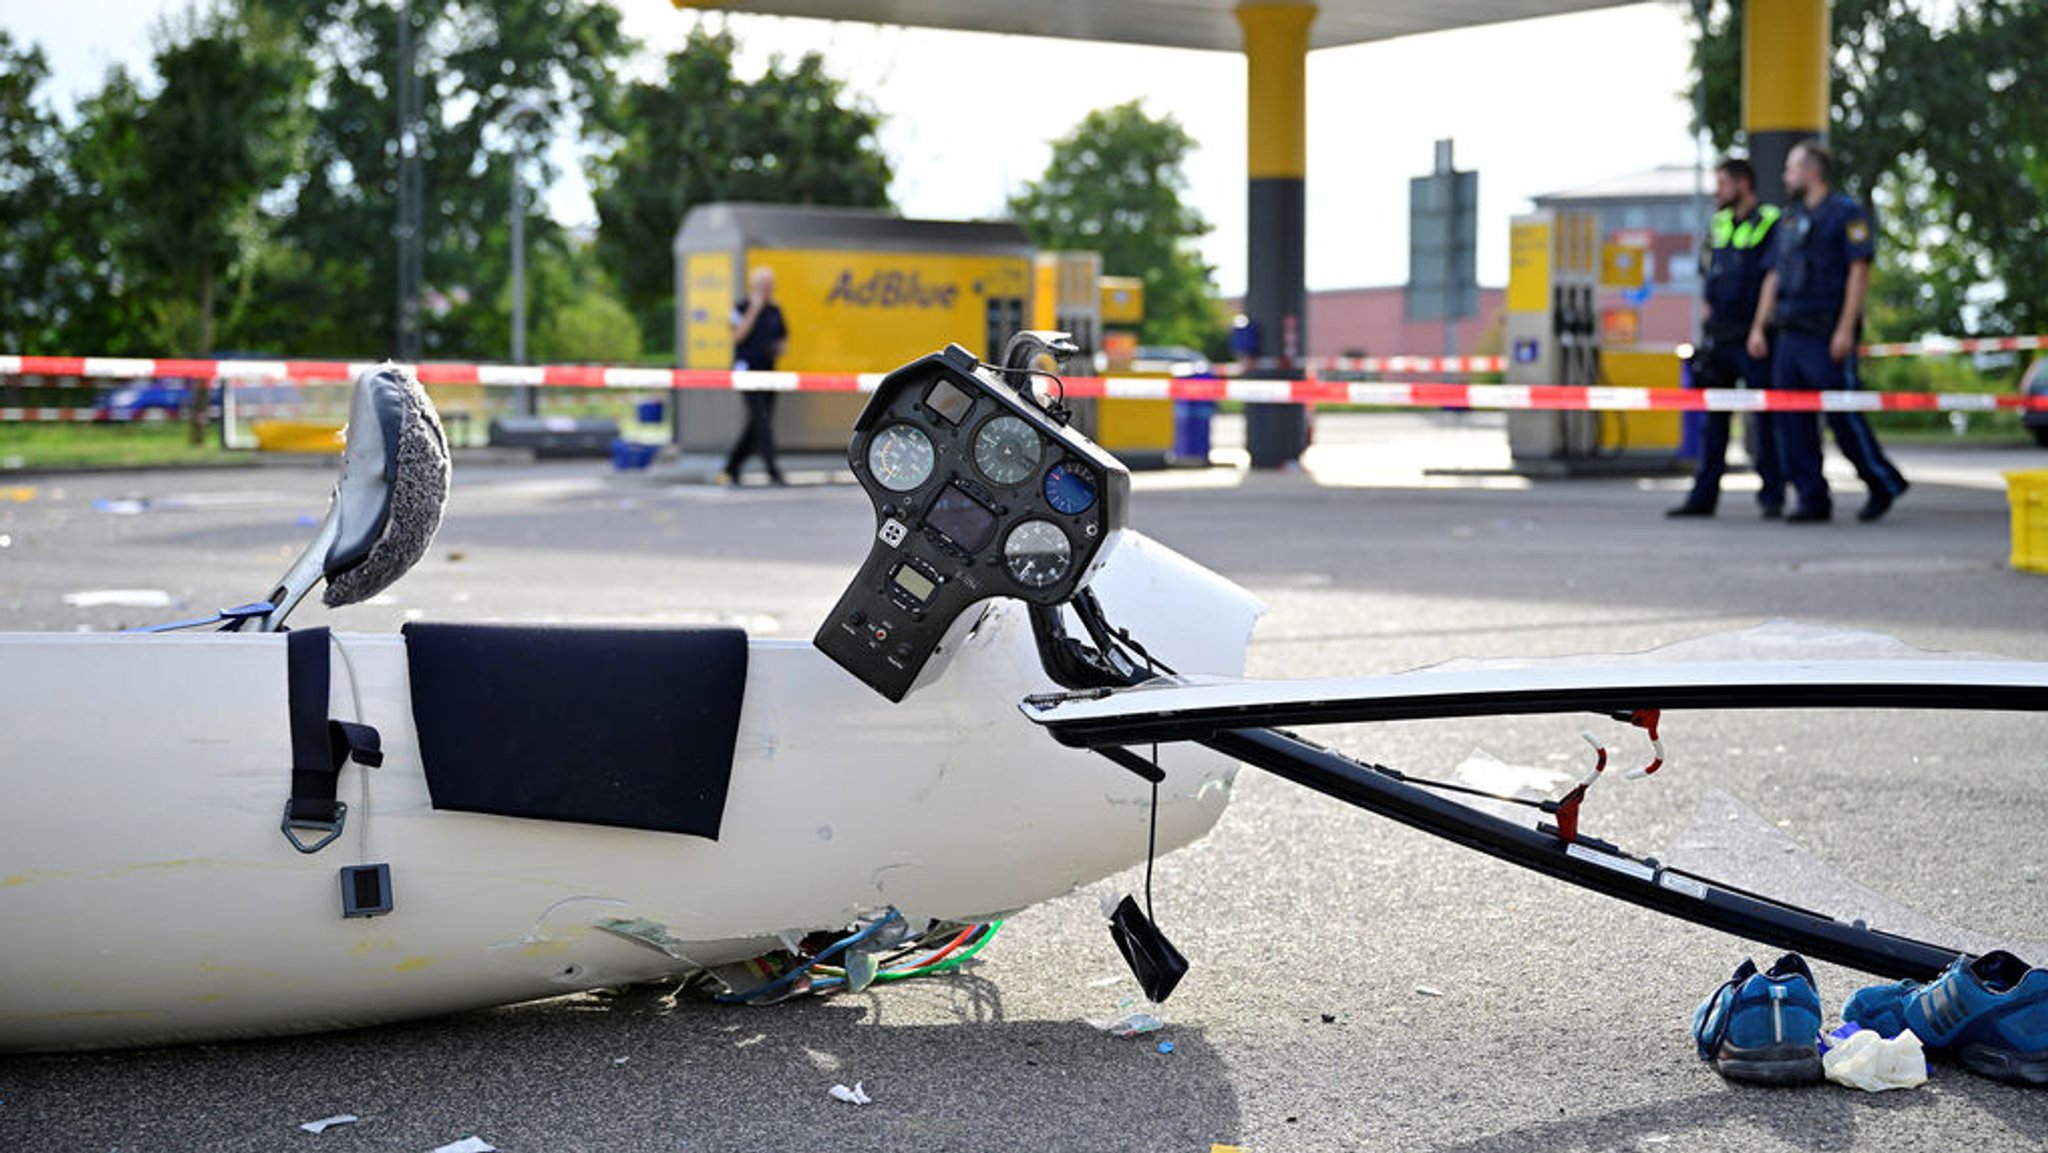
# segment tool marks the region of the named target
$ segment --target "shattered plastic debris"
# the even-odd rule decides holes
[[[606,918],[592,922],[593,928],[652,948],[674,958],[688,960],[682,951],[682,943],[662,924],[640,917],[628,918]]]
[[[835,1084],[828,1091],[830,1096],[838,1100],[859,1106],[864,1106],[872,1103],[872,1099],[865,1093],[862,1083],[857,1081],[851,1089],[843,1084]]]
[[[1176,1047],[1172,1041],[1162,1041],[1158,1043],[1157,1051],[1162,1054],[1170,1054],[1174,1052]]]
[[[1822,1062],[1825,1076],[1836,1083],[1874,1093],[1896,1088],[1912,1088],[1927,1082],[1927,1066],[1921,1042],[1909,1028],[1891,1040],[1852,1024],[1846,1024],[1823,1036]]]
[[[873,953],[867,951],[851,952],[846,959],[845,968],[848,989],[853,992],[863,991],[873,983],[879,972],[878,962]]]
[[[496,1153],[496,1147],[479,1137],[470,1135],[455,1142],[436,1147],[431,1153]]]
[[[318,1134],[331,1127],[356,1123],[360,1118],[355,1114],[339,1114],[324,1118],[299,1124],[299,1128],[310,1133]]]
[[[1136,1036],[1157,1031],[1165,1026],[1166,1022],[1154,1014],[1141,1010],[1135,1010],[1111,1021],[1098,1025],[1102,1030],[1115,1036],[1124,1037]]]
[[[1484,748],[1476,747],[1452,772],[1453,782],[1493,794],[1535,800],[1546,799],[1572,778],[1568,773],[1538,767],[1514,765],[1504,762]]]

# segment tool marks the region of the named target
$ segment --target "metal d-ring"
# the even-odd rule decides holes
[[[291,802],[287,801],[284,808],[280,828],[294,848],[302,854],[316,853],[339,837],[345,826],[348,807],[345,802],[335,802],[335,816],[330,820],[294,819],[291,814]],[[308,845],[299,835],[299,830],[310,830],[325,833],[318,841]]]

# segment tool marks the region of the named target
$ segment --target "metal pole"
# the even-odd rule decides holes
[[[1695,111],[1695,171],[1692,236],[1697,240],[1705,235],[1708,224],[1705,187],[1706,117],[1706,81],[1704,56],[1699,63],[1694,93]],[[1689,316],[1688,343],[1701,339],[1703,286],[1689,294]],[[1695,0],[1694,6],[1699,38],[1703,42],[1707,34],[1708,0]]]
[[[397,32],[397,73],[395,81],[397,164],[397,222],[394,230],[397,243],[396,326],[394,349],[398,360],[412,362],[419,356],[418,326],[418,277],[417,246],[419,242],[417,118],[416,114],[417,84],[410,3],[400,3]]]
[[[510,152],[511,205],[509,222],[511,286],[511,362],[517,364],[527,364],[527,299],[525,221],[527,213],[527,192],[522,171],[523,147],[518,135],[519,122],[526,117],[544,118],[547,109],[534,102],[525,101],[504,112],[497,122],[513,137]],[[534,385],[519,385],[517,403],[520,411],[527,416],[538,415],[539,391]]]
[[[512,162],[512,187],[510,228],[512,291],[511,359],[514,364],[527,364],[527,313],[524,220],[526,213],[524,180],[520,170],[519,153],[515,145]],[[520,407],[526,415],[538,415],[538,391],[530,385],[521,385]]]

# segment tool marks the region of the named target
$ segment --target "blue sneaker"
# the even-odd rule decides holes
[[[1823,1017],[1813,976],[1801,956],[1788,952],[1767,972],[1759,974],[1752,960],[1745,959],[1731,978],[1701,1005],[1695,1015],[1693,1028],[1698,1054],[1726,1078],[1773,1084],[1807,1083],[1822,1080],[1823,1071],[1817,1043]]]
[[[1844,1019],[1891,1038],[1910,1027],[1929,1051],[1955,1056],[1974,1072],[1997,1080],[2034,1085],[2048,1085],[2048,970],[2032,968],[2007,951],[1993,951],[1973,960],[1959,958],[1930,984],[1907,981],[1860,990],[1851,996],[1843,1010]]]

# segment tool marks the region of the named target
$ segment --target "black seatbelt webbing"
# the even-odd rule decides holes
[[[329,631],[324,627],[287,632],[288,705],[292,753],[291,793],[284,810],[283,830],[300,852],[314,852],[337,836],[348,807],[337,799],[340,768],[350,759],[372,768],[382,763],[380,734],[369,725],[332,720],[327,716],[330,696]],[[328,835],[309,847],[292,831],[296,828],[319,829]]]
[[[292,785],[286,815],[289,820],[331,823],[337,819],[338,764],[333,755],[327,726],[331,676],[328,659],[329,632],[324,627],[287,632],[288,693],[292,749]]]

